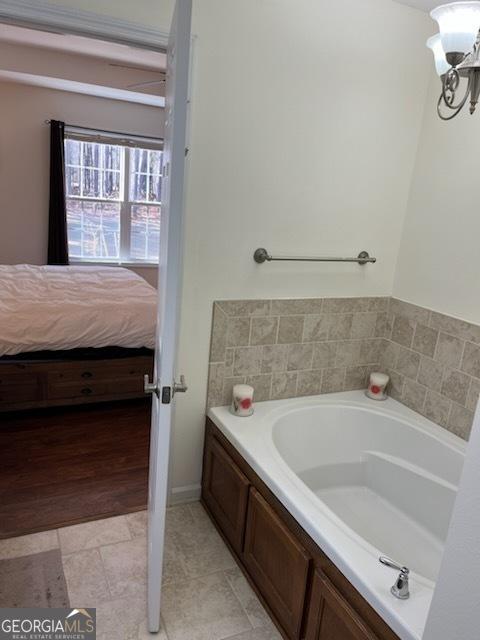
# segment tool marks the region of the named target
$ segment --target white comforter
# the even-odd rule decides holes
[[[43,350],[68,350],[76,348],[116,346],[128,348],[154,347],[155,337],[157,291],[139,276],[129,270],[117,267],[79,266],[64,266],[0,265],[0,356]]]

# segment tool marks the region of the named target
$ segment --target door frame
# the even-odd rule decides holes
[[[4,23],[29,28],[65,33],[144,48],[157,51],[165,51],[168,43],[168,32],[125,20],[88,11],[52,4],[45,0],[0,0],[0,23]]]

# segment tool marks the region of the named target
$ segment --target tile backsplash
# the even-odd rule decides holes
[[[468,440],[480,391],[480,326],[469,323],[428,309],[410,304],[393,298],[390,302],[388,317],[385,328],[386,345],[380,360],[381,367],[391,376],[390,394],[399,401],[463,438]]]
[[[214,303],[214,309],[210,361],[208,406],[229,404],[234,384],[245,382],[254,386],[256,401],[309,395],[362,388],[370,372],[379,367],[388,315],[389,298],[360,298],[338,299],[331,298],[258,301],[222,301]]]
[[[391,377],[390,394],[401,402],[464,438],[468,439],[480,390],[480,326],[475,325],[388,297],[220,301],[214,303],[207,403],[209,407],[230,404],[233,385],[240,383],[252,384],[257,401],[305,396],[364,388],[371,370],[385,370]]]

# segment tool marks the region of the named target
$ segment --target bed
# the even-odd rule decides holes
[[[70,266],[0,265],[0,411],[108,401],[143,396],[143,375],[152,373],[155,342],[157,291],[132,271],[120,267]]]

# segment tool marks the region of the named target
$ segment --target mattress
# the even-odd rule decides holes
[[[120,347],[129,349],[154,348],[157,311],[157,291],[139,276],[128,269],[117,267],[89,266],[64,266],[0,265],[0,357],[4,356],[41,351],[62,351],[87,348]]]

